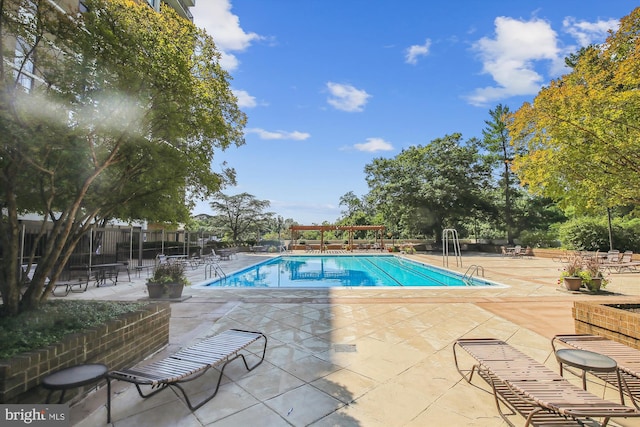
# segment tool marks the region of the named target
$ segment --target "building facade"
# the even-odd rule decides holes
[[[167,5],[175,10],[181,16],[186,19],[193,21],[193,16],[188,8],[195,7],[195,0],[146,0],[148,4],[156,10],[159,11],[162,3]]]

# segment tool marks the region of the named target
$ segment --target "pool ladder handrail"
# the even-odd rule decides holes
[[[215,276],[216,278],[219,274],[224,281],[226,281],[227,277],[226,275],[217,262],[210,262],[206,264],[205,273],[205,280],[209,278],[209,277],[213,278]]]
[[[442,243],[443,267],[449,267],[449,256],[450,254],[449,249],[451,243],[453,247],[453,251],[456,262],[456,266],[462,268],[463,266],[462,262],[461,251],[458,233],[456,229],[444,229],[442,233]]]
[[[477,275],[481,273],[482,277],[484,277],[484,269],[482,266],[473,264],[468,267],[464,275],[463,276],[463,281],[467,281],[471,279],[475,275]]]

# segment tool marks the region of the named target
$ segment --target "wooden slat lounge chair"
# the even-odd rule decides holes
[[[622,392],[628,396],[636,408],[640,409],[640,350],[629,347],[623,344],[597,335],[581,334],[555,335],[552,340],[552,346],[555,352],[557,343],[559,342],[573,348],[595,352],[605,355],[615,360],[622,378],[623,387]],[[592,372],[592,374],[617,388],[619,387],[617,376],[609,373]]]
[[[526,419],[525,426],[552,425],[556,426],[597,425],[605,426],[611,417],[640,417],[640,412],[633,408],[605,400],[573,384],[549,368],[526,355],[502,340],[490,338],[459,339],[452,345],[456,367],[465,380],[471,382],[474,371],[490,385],[500,416],[511,426],[515,426],[508,417],[519,413]],[[470,369],[462,369],[459,364],[459,357],[456,351],[457,347],[463,349],[477,361]],[[595,418],[602,418],[601,424]],[[504,406],[509,412],[503,411]]]
[[[251,371],[264,361],[267,344],[267,337],[263,333],[231,329],[218,335],[208,338],[182,350],[164,359],[141,366],[134,367],[127,369],[109,372],[108,378],[134,383],[140,396],[144,398],[149,397],[169,387],[174,387],[180,390],[190,410],[195,411],[214,397],[218,391],[224,370],[228,363],[238,358],[242,359],[247,370]],[[212,368],[217,368],[219,372],[218,378],[212,393],[198,404],[192,404],[181,384],[198,378]],[[256,354],[261,359],[250,367],[242,351],[260,339],[264,340],[261,355]],[[142,385],[151,387],[151,392],[144,394],[141,387]],[[110,422],[110,413],[108,413],[108,422]]]

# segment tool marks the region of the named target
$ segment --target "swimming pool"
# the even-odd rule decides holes
[[[279,256],[239,271],[227,277],[219,277],[198,286],[209,288],[231,287],[238,288],[306,288],[351,287],[465,287],[490,286],[496,287],[500,285],[478,278],[466,279],[461,275],[450,271],[392,255],[329,255],[319,256],[304,255],[300,256]]]

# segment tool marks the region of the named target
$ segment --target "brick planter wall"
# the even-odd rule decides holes
[[[576,333],[592,334],[602,336],[619,342],[633,348],[640,349],[640,304],[618,303],[613,302],[606,304],[587,302],[580,302],[576,301],[572,310],[575,323]],[[627,309],[636,309],[638,312],[631,311]]]
[[[42,378],[60,369],[83,363],[101,363],[107,365],[110,370],[118,369],[134,364],[167,345],[169,337],[169,323],[171,311],[169,302],[151,303],[141,310],[125,314],[104,325],[81,333],[69,335],[61,342],[46,348],[22,354],[0,361],[0,403],[41,403],[45,401],[47,391],[39,387]],[[65,396],[66,400],[82,393],[85,390],[70,390]],[[54,399],[58,398],[57,392]]]

